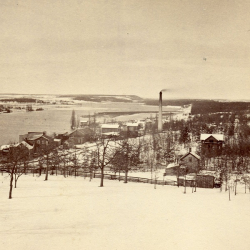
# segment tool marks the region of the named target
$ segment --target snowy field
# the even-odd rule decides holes
[[[183,187],[159,186],[155,190],[153,185],[140,183],[124,183],[117,181],[104,180],[104,188],[98,187],[101,179],[95,179],[90,182],[88,178],[74,177],[63,178],[62,176],[49,176],[49,181],[45,182],[43,177],[21,176],[18,182],[18,188],[13,190],[13,200],[8,200],[8,193],[9,177],[0,175],[0,231],[1,237],[0,250],[29,250],[44,249],[48,250],[67,249],[101,250],[106,249],[113,250],[164,249],[211,249],[215,250],[232,249],[249,249],[250,243],[249,231],[250,221],[250,193],[244,194],[244,186],[240,187],[237,196],[232,195],[231,201],[228,201],[228,193],[222,192],[218,189],[197,189],[197,193],[192,193],[191,188],[187,188],[187,193],[183,194]]]

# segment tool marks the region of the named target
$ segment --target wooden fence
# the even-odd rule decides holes
[[[182,178],[178,178],[177,181],[171,180],[164,180],[145,178],[139,177],[127,176],[127,181],[130,182],[144,183],[160,185],[162,185],[183,186],[185,181],[186,186],[192,187],[193,186],[204,188],[213,188],[214,186],[214,178],[213,176],[209,176],[197,175],[197,177],[196,181],[194,180],[186,180],[186,181]],[[81,171],[75,171],[73,170],[69,171],[67,170],[66,172],[62,170],[49,170],[49,174],[58,175],[74,176],[89,177],[92,175],[93,178],[101,178],[101,173],[92,173]],[[123,181],[125,180],[125,176],[118,175],[112,174],[104,174],[104,179],[113,180]],[[41,170],[40,169],[30,168],[26,168],[24,174],[45,174],[45,168]],[[1,173],[7,172],[9,172],[3,169],[2,168]]]
[[[168,185],[177,186],[177,181],[169,180],[163,180],[153,179],[138,177],[127,176],[127,181],[129,182],[146,183],[160,185]],[[123,181],[125,180],[125,176],[121,176],[112,174],[104,174],[104,179],[114,180]],[[88,177],[90,177],[90,173],[78,173],[79,176]],[[101,173],[93,173],[93,178],[101,178]]]

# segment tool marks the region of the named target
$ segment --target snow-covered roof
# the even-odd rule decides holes
[[[104,133],[101,134],[105,135],[119,135],[119,133],[117,132],[108,132]]]
[[[81,122],[86,122],[87,124],[88,120],[88,119],[81,118],[80,121]]]
[[[185,175],[187,176],[180,176],[177,178],[181,179],[190,180],[195,180],[195,176],[189,175]]]
[[[205,140],[211,136],[213,136],[216,140],[221,141],[225,140],[224,139],[224,135],[222,134],[201,134],[200,136],[200,140]]]
[[[138,123],[127,123],[126,125],[130,127],[138,127]]]
[[[24,145],[26,147],[30,150],[33,149],[34,146],[32,146],[26,142],[24,141],[23,140],[20,144]]]
[[[9,149],[10,147],[10,145],[2,145],[0,148],[0,150]]]
[[[177,164],[175,163],[171,163],[169,164],[168,164],[166,168],[172,168],[177,166]]]
[[[119,128],[119,124],[103,124],[102,123],[101,128]]]

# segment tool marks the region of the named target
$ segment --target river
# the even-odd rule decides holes
[[[4,113],[0,114],[0,145],[8,144],[11,142],[19,142],[19,135],[25,134],[28,132],[41,132],[45,131],[50,134],[54,132],[59,133],[70,132],[70,121],[73,108],[78,116],[91,114],[92,116],[96,112],[103,112],[107,111],[111,112],[140,111],[150,111],[154,112],[158,110],[158,106],[147,106],[143,104],[133,103],[95,103],[87,102],[81,105],[52,106],[43,106],[44,110],[42,111],[24,112],[26,111],[15,111],[11,113]],[[123,120],[131,118],[131,120],[133,116],[123,116]]]

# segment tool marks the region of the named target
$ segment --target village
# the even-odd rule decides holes
[[[1,162],[0,166],[1,180],[1,203],[4,211],[2,229],[11,231],[16,227],[15,234],[24,237],[33,247],[32,239],[40,240],[40,231],[44,237],[43,243],[47,245],[53,243],[53,249],[68,249],[68,245],[83,246],[87,249],[101,249],[104,243],[106,249],[113,249],[114,240],[118,239],[125,245],[119,249],[137,249],[157,246],[164,250],[166,234],[172,235],[168,245],[172,249],[184,249],[190,238],[189,233],[183,231],[181,242],[172,229],[183,225],[183,218],[194,233],[194,248],[202,247],[204,240],[212,241],[218,233],[213,227],[225,216],[233,217],[224,219],[218,228],[231,231],[232,223],[241,231],[240,239],[245,238],[247,231],[243,229],[249,223],[248,208],[250,187],[249,176],[249,118],[247,112],[194,115],[190,112],[175,116],[164,111],[164,107],[160,107],[155,117],[140,120],[120,121],[106,118],[106,123],[98,122],[95,115],[77,118],[76,111],[72,111],[69,132],[61,134],[49,134],[45,132],[28,132],[19,136],[19,143],[1,146]],[[222,240],[211,245],[221,249],[239,244],[239,236],[227,237],[222,235]],[[8,234],[2,242],[7,249],[25,245],[21,239],[11,243]],[[157,227],[159,238],[144,244],[144,236],[153,233],[151,224]],[[141,226],[135,237],[130,235],[135,221]],[[117,222],[123,223],[126,239],[119,233]],[[59,244],[57,234],[66,233],[60,240],[65,247]],[[70,235],[74,235],[77,243],[71,240]],[[121,216],[129,208],[128,216]],[[242,246],[249,245],[247,239]],[[87,229],[86,225],[91,225],[91,230]],[[98,228],[105,226],[104,232]],[[11,199],[11,205],[6,201]],[[8,213],[13,214],[7,218]],[[86,229],[89,235],[85,235]]]
[[[159,112],[153,117],[139,120],[119,121],[112,119],[104,119],[105,123],[97,122],[96,115],[81,117],[77,117],[75,110],[72,111],[70,128],[70,132],[59,134],[55,133],[50,135],[45,132],[27,132],[27,134],[19,135],[19,142],[14,144],[1,146],[1,171],[9,173],[16,180],[23,174],[32,173],[45,174],[45,180],[50,175],[56,174],[81,176],[93,178],[101,178],[101,187],[104,179],[122,180],[126,183],[130,181],[148,183],[156,185],[169,185],[189,187],[193,189],[200,188],[222,188],[224,183],[226,191],[233,186],[236,194],[237,182],[245,183],[245,186],[249,186],[248,166],[248,154],[249,142],[248,138],[242,135],[249,133],[248,124],[248,116],[244,114],[236,114],[230,113],[209,115],[205,116],[191,115],[192,106],[188,105],[176,114],[167,113],[163,111],[161,93],[159,100]],[[9,198],[13,197],[10,191]]]

